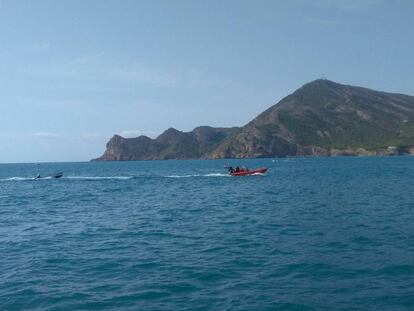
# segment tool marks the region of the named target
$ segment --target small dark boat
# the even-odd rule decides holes
[[[57,179],[62,177],[63,176],[63,172],[58,172],[58,173],[46,175],[45,176],[41,176],[40,174],[37,175],[35,179],[53,178]]]
[[[234,176],[240,176],[257,175],[261,175],[265,174],[268,169],[263,167],[264,168],[252,169],[254,170],[247,169],[243,169],[243,168],[237,171],[237,170],[229,171],[229,175]]]
[[[63,176],[63,172],[61,172],[51,175],[49,175],[53,178],[61,178]]]

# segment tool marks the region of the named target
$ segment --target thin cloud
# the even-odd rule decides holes
[[[144,83],[162,87],[176,87],[181,79],[183,80],[182,75],[176,72],[158,68],[141,62],[122,63],[106,58],[104,52],[99,52],[94,54],[78,56],[66,61],[52,63],[47,65],[38,66],[34,66],[28,69],[29,74],[43,78],[63,79],[89,81],[99,81],[103,82],[112,81],[117,83],[124,82],[133,82]]]
[[[38,132],[37,132],[29,134],[29,136],[31,136],[37,138],[56,139],[59,139],[64,137],[63,135],[55,133],[40,131]]]
[[[104,53],[102,51],[97,53],[77,56],[67,60],[51,62],[47,64],[37,65],[29,67],[25,70],[30,74],[42,78],[65,79],[83,80],[88,79],[95,79],[99,74],[98,70],[100,61],[100,59]]]
[[[34,65],[23,69],[26,73],[39,78],[44,78],[57,80],[61,79],[70,80],[78,84],[81,80],[82,83],[93,82],[88,84],[88,88],[92,87],[96,83],[106,85],[101,87],[107,89],[109,84],[112,87],[121,85],[142,84],[158,87],[176,88],[177,87],[205,88],[214,87],[231,87],[236,84],[232,79],[220,77],[211,76],[211,73],[196,67],[183,69],[173,68],[165,68],[138,61],[122,61],[113,58],[102,52],[97,53],[82,55],[63,61],[56,61],[40,65]],[[126,87],[121,90],[130,91],[131,88]]]
[[[41,131],[37,131],[39,132],[23,133],[2,133],[0,134],[0,138],[13,139],[61,139],[65,137],[63,135],[56,133]]]
[[[33,140],[74,140],[78,141],[80,140],[87,141],[99,139],[103,139],[104,136],[92,133],[87,133],[71,135],[65,135],[58,133],[43,131],[36,131],[38,132],[22,133],[0,133],[0,139],[20,139],[28,140],[26,139]]]
[[[104,136],[98,134],[92,133],[85,133],[87,134],[82,134],[78,136],[78,137],[82,139],[89,140],[101,138]]]
[[[107,78],[113,79],[119,81],[124,81],[146,83],[160,87],[175,87],[180,79],[177,73],[173,73],[165,71],[155,69],[144,65],[140,65],[132,64],[132,65],[115,68],[103,68],[101,69]]]

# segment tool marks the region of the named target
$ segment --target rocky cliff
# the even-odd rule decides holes
[[[104,155],[96,160],[138,160],[161,159],[218,158],[234,158],[314,155],[321,156],[356,155],[392,155],[412,152],[414,145],[414,97],[400,94],[387,93],[354,86],[344,85],[327,80],[316,80],[305,85],[262,113],[242,128],[222,128],[200,127],[186,133],[171,128],[154,140],[144,136],[136,138],[126,139],[116,135],[109,141]]]
[[[182,132],[172,128],[167,130],[155,139],[150,138],[145,136],[141,136],[136,138],[124,138],[118,135],[114,135],[107,144],[105,153],[99,158],[94,160],[103,161],[107,160],[112,161],[143,160],[189,159],[195,159],[205,157],[221,144],[224,140],[234,133],[238,131],[238,128],[214,128],[206,126],[195,128],[192,132]]]

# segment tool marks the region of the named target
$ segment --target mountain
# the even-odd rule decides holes
[[[227,138],[234,133],[238,131],[238,128],[216,128],[205,126],[195,128],[192,132],[181,132],[171,127],[155,139],[150,138],[145,136],[141,136],[136,138],[124,138],[118,135],[114,135],[107,144],[105,153],[99,158],[94,160],[100,161],[111,160],[119,161],[134,160],[156,160],[179,159],[192,159],[201,158],[210,153],[216,148]]]
[[[144,136],[128,139],[115,135],[108,143],[104,155],[96,160],[136,160],[159,159],[216,158],[237,158],[316,155],[324,156],[349,155],[388,155],[414,152],[414,97],[400,94],[382,92],[360,87],[345,85],[322,79],[306,84],[265,111],[241,128],[223,128],[199,127],[190,132],[181,132],[171,128],[154,140]]]

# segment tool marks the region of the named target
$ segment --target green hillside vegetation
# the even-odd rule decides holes
[[[387,155],[389,149],[396,149],[400,155],[411,151],[414,146],[414,97],[400,94],[387,93],[354,86],[344,85],[327,80],[316,80],[305,85],[262,113],[242,128],[215,128],[206,126],[198,127],[191,132],[183,132],[170,128],[154,140],[143,136],[136,138],[126,139],[116,135],[108,142],[106,152],[99,160],[185,159],[196,158],[236,158],[315,155]],[[395,154],[394,150],[389,154]]]

